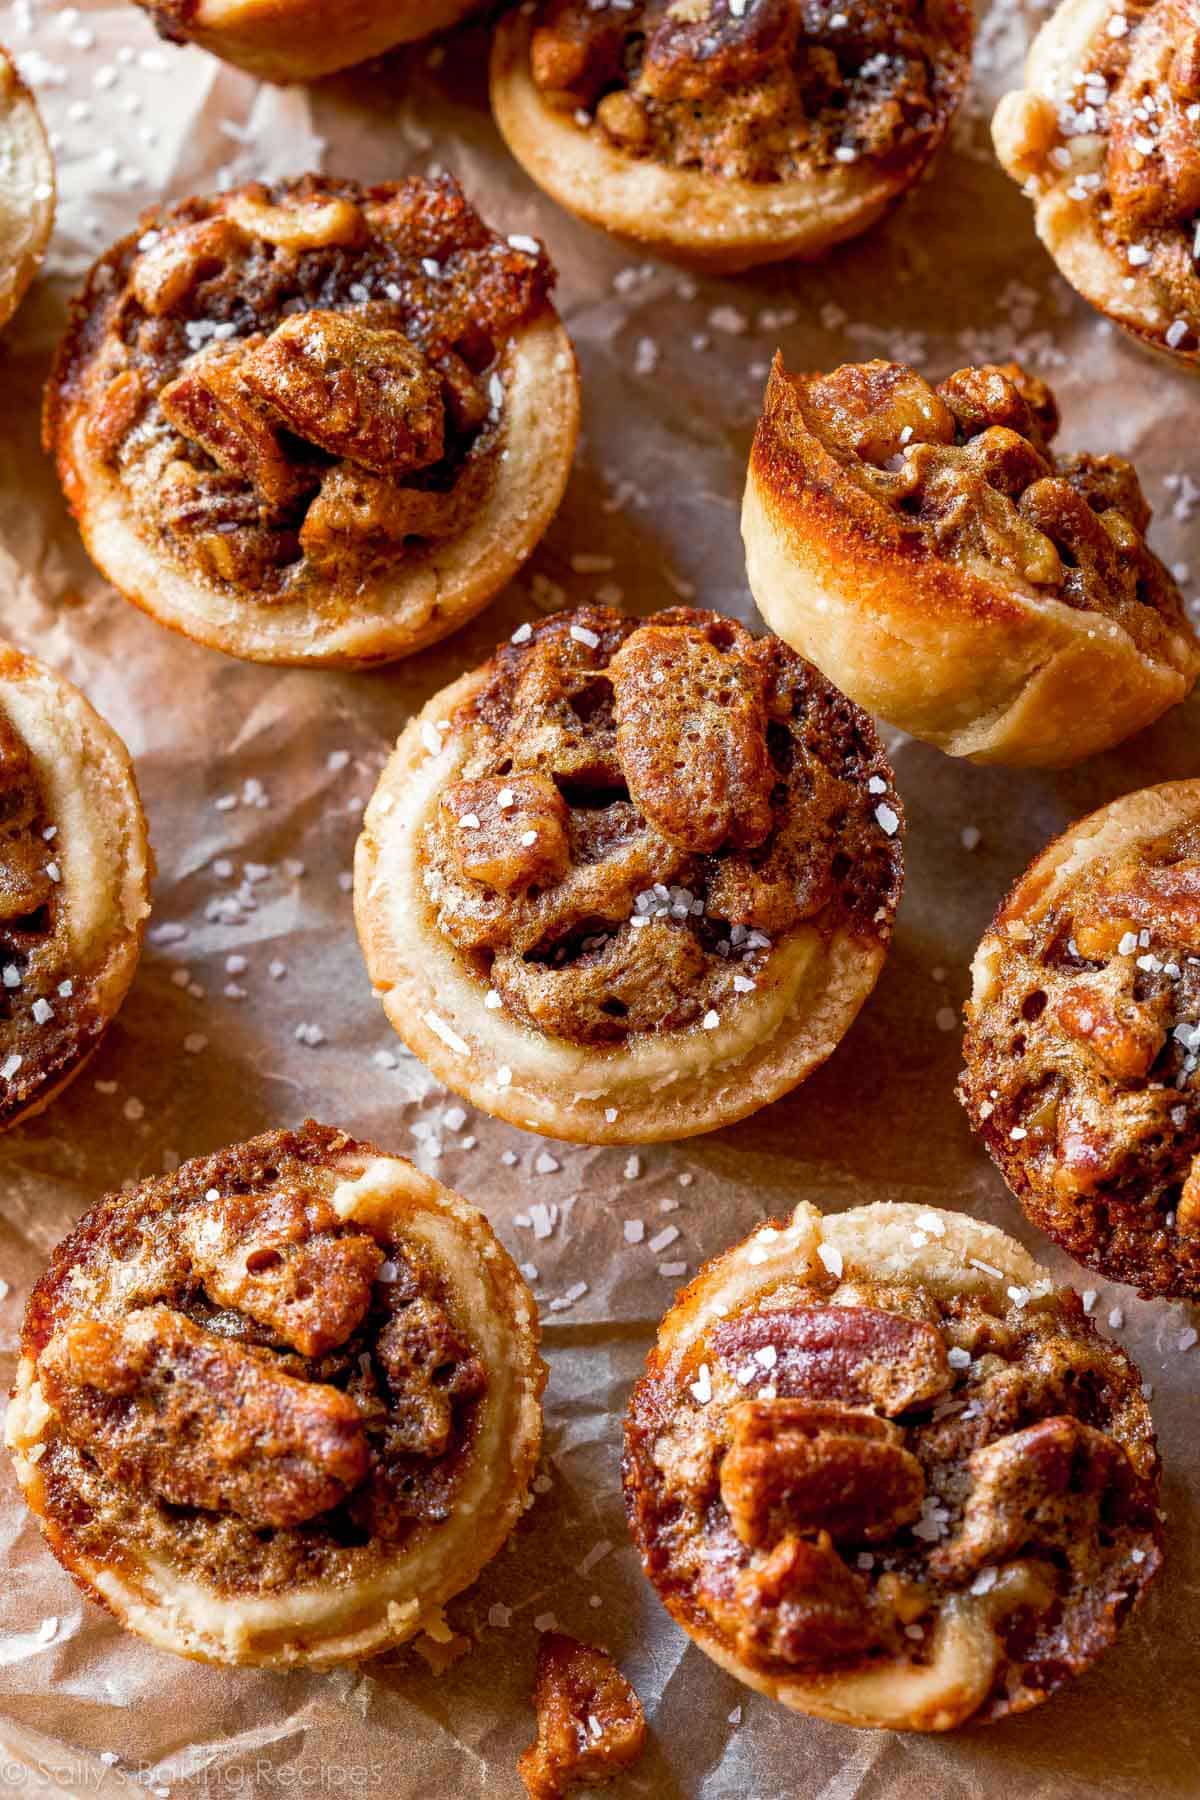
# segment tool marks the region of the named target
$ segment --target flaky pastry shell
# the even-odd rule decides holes
[[[55,165],[37,105],[7,52],[0,48],[0,156],[3,160],[4,177],[0,192],[0,328],[10,320],[41,263],[52,229],[55,204]]]
[[[1138,1373],[1121,1348],[1100,1338],[1079,1303],[1002,1230],[964,1215],[910,1204],[877,1203],[826,1217],[804,1202],[707,1264],[667,1313],[627,1411],[623,1471],[627,1517],[646,1572],[667,1609],[703,1652],[740,1681],[792,1709],[853,1727],[936,1732],[1029,1709],[1101,1654],[1161,1563],[1157,1449]],[[1083,1390],[1094,1377],[1105,1400],[1092,1411]]]
[[[686,978],[699,984],[716,974],[728,990],[720,1008],[673,992],[663,1005],[684,1003],[680,1019],[605,1042],[603,1032],[574,1039],[542,1026],[497,990],[499,957],[488,972],[438,927],[438,874],[430,871],[429,844],[440,833],[474,829],[475,813],[454,820],[450,799],[486,735],[477,712],[517,649],[503,645],[495,660],[443,690],[406,726],[368,807],[355,857],[355,917],[372,983],[395,1030],[439,1079],[490,1114],[549,1137],[598,1144],[670,1140],[720,1128],[754,1112],[800,1083],[833,1053],[875,985],[886,958],[902,878],[899,838],[902,816],[885,760],[868,721],[810,671],[815,706],[827,704],[858,749],[859,764],[840,789],[843,827],[833,827],[833,858],[839,829],[856,832],[863,852],[842,859],[862,871],[862,897],[844,911],[836,892],[773,941],[753,930],[753,906],[722,951]],[[693,955],[689,913],[701,906],[682,872],[655,887],[642,873],[616,903],[593,899],[606,924],[571,923],[567,940],[584,935],[581,964],[594,955],[637,956],[642,947],[633,925],[663,931],[660,958]],[[598,692],[607,687],[604,659],[623,638],[634,646],[649,633],[657,656],[669,634],[726,633],[748,646],[749,633],[714,614],[676,610],[639,622],[593,607],[542,622],[533,635],[534,651],[565,636]],[[592,1021],[635,1015],[652,969],[622,988],[620,969]],[[655,830],[627,799],[613,801],[631,853]],[[604,863],[605,847],[594,864],[582,849],[560,885],[548,877],[546,903]],[[598,810],[586,794],[564,829],[574,851]],[[613,797],[615,774],[598,781],[599,813]],[[541,953],[509,958],[517,982]],[[697,805],[707,797],[694,760],[690,779]],[[744,954],[757,963],[753,979],[736,974]],[[462,886],[488,905],[487,888],[469,880]],[[519,739],[535,749],[539,729],[533,721]],[[679,755],[695,759],[701,747],[689,738]],[[512,777],[521,819],[520,763]],[[547,781],[534,761],[526,780]]]
[[[411,181],[372,188],[308,177],[185,203],[116,245],[95,267],[75,308],[45,396],[44,439],[93,562],[125,597],[164,625],[225,654],[278,665],[362,666],[408,656],[445,637],[481,610],[530,556],[558,507],[573,459],[579,420],[579,377],[570,341],[544,290],[547,266],[532,239],[519,252],[487,230],[452,181]],[[476,430],[488,440],[477,465],[473,446],[451,476],[450,501],[462,487],[466,500],[441,538],[375,521],[371,508],[438,497],[417,487],[428,471],[399,466],[396,491],[374,445],[314,466],[311,445],[287,434],[296,424],[254,398],[249,409],[253,447],[222,445],[225,421],[196,414],[200,447],[177,435],[184,454],[168,462],[161,395],[209,379],[208,368],[287,339],[277,397],[286,406],[304,322],[332,320],[361,335],[370,350],[349,349],[334,382],[351,378],[370,405],[379,372],[371,361],[382,341],[416,348],[402,327],[430,312],[455,258],[490,254],[524,264],[538,293],[520,321],[499,333],[492,369],[474,383],[490,413]],[[212,573],[162,522],[141,518],[121,457],[140,456],[140,488],[169,496],[169,478],[183,468],[209,489],[184,505],[197,518],[215,510],[211,541],[237,548],[239,529],[265,521],[304,582],[268,594],[257,570]],[[142,295],[153,326],[189,334],[169,355],[170,380],[143,375],[122,339],[124,314]],[[309,551],[305,536],[331,482],[341,480],[349,494],[319,548]],[[323,255],[336,298],[295,305],[286,280],[304,295],[307,265]],[[318,437],[335,414],[332,389],[303,429]],[[239,258],[248,261],[268,298],[238,284]],[[286,483],[278,505],[255,484],[268,479]],[[267,475],[244,474],[241,464],[262,452]],[[143,381],[124,418],[124,380]],[[374,557],[352,571],[347,558],[358,545]],[[420,251],[445,241],[445,266]],[[183,270],[157,267],[176,246]],[[205,311],[215,282],[220,323]],[[318,349],[305,368],[325,380]],[[291,257],[295,271],[279,286],[279,270]],[[405,209],[393,232],[387,213]],[[487,476],[474,491],[472,467]],[[340,556],[338,532],[352,534]],[[337,429],[358,400],[338,412]],[[190,523],[188,545],[204,527]]]
[[[767,622],[866,709],[955,756],[1021,766],[1065,766],[1115,745],[1187,697],[1200,670],[1200,650],[1171,575],[1122,516],[1120,543],[1132,543],[1163,601],[1159,611],[1134,596],[1119,620],[1108,605],[1108,568],[1121,582],[1120,555],[1094,521],[1100,501],[1083,506],[1058,479],[1068,463],[1115,467],[1115,457],[1052,459],[1046,443],[1007,426],[976,424],[960,452],[1030,460],[1019,479],[1070,504],[1062,562],[1051,538],[1042,545],[1053,568],[1038,574],[1062,585],[1093,546],[1107,559],[1093,605],[1067,604],[1053,585],[1037,585],[1017,568],[1010,553],[1023,554],[1027,521],[1004,492],[1005,474],[972,476],[986,508],[1007,507],[997,555],[988,542],[946,552],[905,508],[907,501],[866,487],[856,455],[836,447],[815,423],[812,395],[844,377],[854,387],[875,381],[895,395],[919,390],[910,423],[904,401],[867,414],[869,482],[902,481],[906,467],[939,451],[922,437],[927,407],[938,398],[914,372],[882,363],[848,367],[828,377],[792,375],[776,357],[752,449],[741,518],[748,577],[757,604]],[[945,384],[1002,386],[1005,406],[1015,401],[1014,381],[1029,381],[1013,364],[999,369],[965,370]],[[991,534],[994,514],[983,511],[980,530]]]
[[[1094,50],[1132,33],[1148,41],[1133,55],[1151,105],[1131,94],[1125,127],[1143,138],[1136,150],[1148,174],[1158,151],[1157,89],[1164,80],[1170,45],[1160,40],[1171,10],[1182,23],[1190,20],[1193,44],[1198,23],[1188,0],[1157,0],[1128,15],[1105,0],[1063,0],[1035,36],[1025,67],[1023,87],[1004,95],[993,118],[992,133],[999,162],[1032,200],[1037,233],[1066,279],[1090,303],[1147,348],[1169,358],[1177,368],[1200,372],[1200,314],[1175,304],[1154,276],[1153,259],[1134,224],[1125,247],[1102,230],[1097,207],[1111,204],[1111,171],[1106,168],[1110,135],[1099,114],[1114,99],[1102,83],[1093,105],[1082,75]],[[1185,216],[1160,222],[1182,239],[1181,255],[1192,258],[1195,224],[1185,195],[1174,209]],[[1195,110],[1200,93],[1193,73],[1188,118],[1179,131],[1192,134],[1191,158],[1200,159],[1200,135]],[[1109,29],[1114,17],[1123,23],[1119,32]],[[1159,176],[1169,188],[1178,175]],[[1147,219],[1152,234],[1160,221]]]
[[[281,84],[310,81],[348,67],[403,44],[419,40],[452,26],[473,10],[477,0],[341,0],[333,17],[327,0],[139,0],[163,36],[174,41],[189,41],[260,78]]]
[[[802,177],[768,182],[721,178],[629,155],[546,102],[531,74],[530,50],[535,21],[530,8],[516,7],[496,26],[491,57],[491,101],[497,124],[513,155],[541,189],[584,221],[704,273],[735,273],[776,261],[817,258],[876,224],[915,181],[949,126],[950,110],[921,156],[887,162],[869,159],[814,168]]]
[[[1031,1221],[1086,1266],[1155,1296],[1200,1296],[1200,1125],[1196,1097],[1200,947],[1195,895],[1200,889],[1200,781],[1187,779],[1128,793],[1074,824],[1039,855],[1006,896],[975,954],[959,1093],[975,1128]]]
[[[0,837],[0,965],[3,971],[3,1005],[0,1020],[0,1130],[41,1111],[74,1079],[96,1048],[134,980],[149,912],[153,862],[133,769],[125,746],[79,691],[55,672],[13,648],[0,644],[0,774],[6,811]]]
[[[154,1646],[200,1661],[281,1668],[352,1661],[403,1644],[423,1629],[445,1633],[440,1609],[491,1560],[524,1510],[539,1451],[544,1378],[535,1305],[524,1282],[480,1211],[401,1159],[310,1122],[298,1132],[273,1132],[102,1200],[58,1248],[29,1302],[5,1434],[22,1490],[54,1554],[90,1596]]]

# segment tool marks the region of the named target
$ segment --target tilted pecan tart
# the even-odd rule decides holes
[[[1061,767],[1117,744],[1186,697],[1200,672],[1200,649],[1174,578],[1145,542],[1151,514],[1132,465],[1118,455],[1056,451],[1059,411],[1049,387],[1014,364],[964,368],[935,386],[903,363],[847,364],[826,375],[792,375],[776,358],[751,454],[742,520],[750,587],[767,622],[865,708],[950,753],[980,762]]]
[[[0,327],[7,323],[20,303],[42,260],[52,229],[55,200],[55,165],[37,105],[8,53],[0,47],[0,153],[4,176],[0,188]]]
[[[1200,780],[1171,783],[1127,795],[1077,823],[1038,857],[1002,904],[975,957],[960,1092],[969,1116],[1030,1219],[1081,1262],[1146,1293],[1200,1298]]]
[[[885,959],[902,882],[901,811],[890,770],[870,721],[777,638],[754,639],[738,624],[715,613],[676,608],[642,621],[588,606],[522,627],[491,661],[435,697],[405,731],[368,808],[354,868],[356,916],[370,974],[395,1029],[441,1080],[494,1116],[566,1140],[621,1143],[683,1137],[740,1119],[794,1087],[832,1053],[873,987]]]
[[[79,692],[54,671],[0,643],[0,1131],[41,1110],[80,1072],[124,1000],[137,969],[147,917],[152,860],[134,774],[125,746]]]
[[[191,42],[265,80],[284,83],[312,80],[452,26],[473,10],[477,0],[356,0],[331,7],[328,0],[136,0],[151,16],[160,35],[173,42]]]
[[[1036,1706],[1106,1651],[1160,1566],[1159,1467],[1152,1420],[1137,1370],[1121,1348],[1099,1335],[1072,1289],[1056,1289],[1045,1271],[1002,1231],[959,1214],[885,1202],[826,1218],[806,1203],[708,1264],[668,1312],[627,1411],[624,1480],[629,1523],[647,1574],[672,1616],[711,1658],[748,1685],[794,1709],[849,1725],[928,1731],[990,1721]]]
[[[152,1644],[204,1661],[266,1665],[326,1664],[382,1652],[439,1623],[442,1604],[473,1581],[524,1510],[539,1450],[543,1380],[534,1300],[482,1214],[406,1161],[310,1122],[298,1131],[274,1131],[101,1200],[57,1249],[28,1303],[6,1433],[20,1484],[53,1553],[87,1592]]]
[[[813,257],[873,225],[916,179],[945,137],[969,76],[973,20],[966,0],[850,0],[836,8],[813,8],[794,0],[687,0],[628,0],[628,4],[595,6],[587,0],[538,0],[513,9],[495,31],[491,76],[492,103],[498,125],[517,159],[551,197],[590,222],[695,266],[720,273],[797,256]]]
[[[1179,366],[1200,371],[1200,9],[1190,0],[1064,0],[1038,33],[1030,52],[1022,89],[1004,96],[994,118],[993,135],[999,160],[1033,199],[1037,231],[1065,277],[1084,298],[1146,345],[1173,358]]]
[[[308,664],[386,662],[437,641],[480,610],[531,553],[557,507],[570,467],[578,423],[578,378],[571,346],[548,298],[554,271],[533,239],[504,240],[488,229],[450,178],[370,186],[311,176],[269,187],[258,184],[151,214],[96,265],[77,304],[47,392],[45,436],[92,559],[123,594],[162,622],[220,651],[267,662]]]

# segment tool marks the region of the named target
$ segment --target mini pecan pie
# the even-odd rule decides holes
[[[767,1226],[707,1265],[669,1311],[627,1410],[624,1473],[627,1516],[647,1574],[671,1614],[709,1656],[744,1682],[795,1709],[849,1725],[932,1731],[999,1718],[1037,1705],[1106,1651],[1160,1565],[1159,1465],[1153,1427],[1137,1370],[1122,1350],[1099,1335],[1072,1289],[1055,1289],[1045,1271],[1006,1233],[962,1215],[901,1204],[868,1205],[831,1218],[802,1203],[791,1219]]]
[[[1117,744],[1187,696],[1200,670],[1200,651],[1175,581],[1144,540],[1152,514],[1131,464],[1116,455],[1055,452],[1058,409],[1047,385],[1013,364],[961,369],[935,387],[903,364],[877,361],[811,376],[791,376],[776,358],[751,454],[742,523],[751,589],[767,622],[863,706],[950,753],[983,762],[1059,767]]]
[[[150,15],[160,35],[171,42],[192,42],[261,78],[284,83],[312,80],[440,31],[458,22],[474,9],[475,0],[356,0],[331,6],[328,0],[136,0]]]
[[[124,999],[137,969],[149,906],[151,855],[133,770],[124,745],[78,691],[52,670],[0,643],[0,1131],[45,1107],[83,1068]]]
[[[487,228],[449,177],[369,187],[312,176],[270,187],[259,184],[152,213],[96,265],[78,302],[48,389],[44,435],[93,560],[126,596],[162,622],[222,651],[262,661],[317,664],[387,661],[439,640],[486,604],[528,556],[554,513],[567,478],[577,430],[578,382],[572,349],[549,299],[554,270],[533,239],[503,240]]]
[[[369,805],[355,863],[356,918],[370,973],[394,1028],[441,1079],[488,1112],[549,1136],[593,1143],[651,1141],[716,1129],[781,1096],[833,1052],[875,983],[886,954],[902,882],[901,811],[891,772],[868,718],[777,638],[754,639],[739,625],[714,613],[675,608],[641,622],[594,605],[523,626],[492,660],[435,697],[405,731]]]
[[[969,75],[973,22],[968,0],[848,0],[835,8],[806,5],[796,0],[540,0],[513,10],[496,30],[490,79],[496,120],[516,158],[552,197],[591,223],[717,273],[796,256],[814,256],[868,228],[906,191],[941,145]]]
[[[559,1800],[578,1786],[594,1786],[612,1779],[636,1762],[644,1746],[646,1728],[643,1709],[636,1693],[607,1653],[556,1631],[544,1632],[539,1643],[534,1699],[537,1716],[537,1737],[518,1760],[518,1771],[530,1800]]]
[[[1042,28],[1028,57],[1024,89],[1006,95],[995,116],[993,133],[1000,162],[1034,200],[1036,228],[1065,276],[1086,299],[1141,341],[1195,370],[1200,368],[1200,12],[1193,0],[1065,0]]]
[[[0,47],[0,153],[4,175],[0,185],[0,327],[7,323],[20,303],[42,260],[53,224],[55,192],[55,164],[35,101],[8,54]]]
[[[1038,857],[1001,906],[975,957],[960,1097],[992,1156],[1032,1221],[1083,1263],[1152,1294],[1200,1297],[1200,780],[1168,784],[1127,795],[1079,822]]]
[[[474,1580],[522,1514],[539,1449],[543,1379],[533,1298],[481,1213],[406,1162],[309,1121],[300,1131],[269,1133],[101,1200],[58,1248],[27,1306],[6,1435],[21,1486],[52,1551],[86,1591],[151,1643],[205,1661],[265,1665],[324,1664],[378,1653],[439,1622],[442,1604]]]

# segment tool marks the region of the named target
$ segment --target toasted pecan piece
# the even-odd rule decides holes
[[[1059,990],[1053,1001],[1053,1017],[1069,1037],[1081,1045],[1111,1076],[1120,1081],[1139,1080],[1148,1074],[1166,1041],[1168,997],[1164,994],[1158,1004],[1136,1002],[1132,997],[1117,998],[1103,977],[1085,975]]]
[[[288,455],[273,419],[269,418],[244,377],[250,352],[222,348],[196,357],[186,371],[161,390],[158,403],[169,424],[209,454],[221,469],[250,483],[270,508],[285,508],[317,487],[321,471]]]
[[[299,545],[313,566],[334,572],[346,556],[362,553],[364,545],[386,555],[409,541],[444,537],[455,516],[455,496],[438,490],[406,486],[353,464],[339,463],[323,473],[319,491],[310,504],[299,533]]]
[[[735,648],[723,649],[702,629],[649,625],[632,633],[610,664],[617,732],[617,750],[632,799],[669,842],[698,853],[711,853],[726,843],[739,850],[763,843],[772,828],[771,792],[776,778],[767,747],[767,715],[761,675]]]
[[[950,1387],[952,1379],[942,1335],[929,1324],[866,1306],[820,1305],[763,1310],[730,1319],[716,1326],[709,1339],[714,1352],[728,1365],[738,1369],[761,1351],[775,1351],[770,1376],[780,1395],[816,1400],[872,1405],[890,1417],[937,1397]]]
[[[888,1539],[919,1515],[926,1486],[921,1466],[904,1446],[901,1430],[873,1413],[848,1407],[781,1398],[743,1401],[729,1410],[732,1444],[720,1467],[721,1497],[739,1538],[753,1549],[769,1546],[788,1534],[827,1531],[834,1541],[870,1542]]]
[[[317,1357],[344,1343],[364,1318],[383,1256],[375,1240],[363,1232],[339,1235],[336,1216],[324,1202],[283,1186],[266,1194],[221,1193],[188,1210],[181,1231],[193,1265],[211,1298],[269,1327],[279,1340],[307,1357]]]
[[[385,1376],[392,1400],[388,1429],[388,1451],[437,1457],[446,1450],[453,1422],[454,1402],[480,1394],[486,1385],[485,1369],[469,1344],[454,1328],[444,1309],[429,1297],[419,1297],[399,1309],[379,1334],[375,1355]]]
[[[570,867],[569,810],[555,783],[539,774],[484,778],[459,782],[446,790],[441,803],[449,819],[454,820],[452,846],[460,874],[506,895],[556,884]]]
[[[964,1581],[982,1566],[1016,1556],[1028,1546],[1058,1549],[1068,1556],[1092,1557],[1101,1528],[1124,1515],[1136,1480],[1125,1450],[1112,1437],[1067,1415],[1050,1417],[991,1443],[971,1455],[969,1462],[972,1484],[958,1533],[931,1554],[930,1569],[938,1580]]]
[[[292,253],[338,247],[360,247],[368,237],[367,221],[361,208],[345,195],[293,194],[278,204],[271,202],[268,189],[261,184],[252,184],[231,194],[225,203],[226,214],[244,233]]]
[[[638,1695],[607,1653],[560,1632],[546,1632],[539,1642],[533,1702],[537,1713],[537,1738],[518,1759],[517,1770],[531,1800],[560,1800],[573,1785],[596,1785],[611,1779],[637,1761],[645,1743],[645,1717]]]
[[[289,1376],[270,1355],[208,1332],[172,1308],[159,1304],[133,1311],[118,1323],[78,1317],[47,1345],[38,1364],[43,1390],[64,1434],[89,1454],[113,1481],[147,1488],[170,1504],[234,1513],[255,1525],[286,1527],[309,1520],[346,1498],[368,1471],[368,1448],[356,1405],[337,1389]]]
[[[880,1642],[880,1628],[870,1609],[865,1584],[846,1566],[824,1533],[815,1541],[793,1535],[785,1536],[762,1563],[742,1569],[735,1583],[735,1603],[728,1617],[740,1655],[750,1660],[772,1659],[790,1664],[825,1663],[867,1652]]]
[[[1057,405],[1047,385],[1014,363],[1000,365],[990,364],[960,369],[938,385],[937,392],[954,417],[958,432],[968,441],[991,427],[1004,427],[1029,441],[1045,456],[1060,424]]]
[[[313,309],[287,319],[244,361],[243,377],[260,401],[270,406],[297,436],[331,454],[381,475],[419,471],[440,460],[444,452],[445,409],[440,378],[421,352],[401,332],[375,329],[343,314]]]
[[[234,221],[219,215],[187,225],[174,225],[138,256],[131,277],[132,292],[139,305],[152,317],[169,315],[188,301],[197,287],[225,273],[228,265],[239,260],[249,241]]]
[[[953,444],[956,423],[944,399],[919,374],[902,364],[877,360],[862,364],[847,364],[807,384],[807,399],[818,420],[821,432],[838,446],[877,466],[886,463],[910,443]]]

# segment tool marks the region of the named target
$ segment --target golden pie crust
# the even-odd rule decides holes
[[[1194,373],[1200,368],[1200,282],[1195,243],[1200,203],[1200,18],[1193,0],[1138,0],[1116,9],[1108,0],[1064,0],[1038,32],[1029,54],[1022,88],[1004,96],[993,119],[993,136],[998,158],[1033,201],[1037,232],[1066,278],[1086,300],[1147,347]]]
[[[435,696],[405,730],[368,807],[354,865],[356,922],[372,982],[396,1031],[441,1080],[490,1114],[559,1139],[596,1143],[655,1142],[715,1129],[746,1116],[796,1086],[834,1051],[872,989],[885,959],[902,880],[901,806],[871,722],[788,648],[712,613],[675,609],[638,621],[593,605],[525,627],[486,664]]]
[[[149,888],[153,865],[133,769],[125,746],[75,687],[48,668],[9,646],[0,648],[0,1130],[41,1111],[73,1080],[97,1047],[134,979],[150,907]]]
[[[173,42],[191,42],[265,80],[280,83],[311,81],[448,28],[474,11],[475,0],[338,0],[335,16],[331,16],[328,0],[136,0],[150,15],[161,36]]]
[[[976,952],[959,1093],[974,1125],[1031,1221],[1084,1264],[1149,1295],[1200,1297],[1200,880],[1200,780],[1160,785],[1126,795],[1078,822],[1037,857],[1003,902]]]
[[[932,95],[925,96],[897,140],[877,153],[824,143],[814,129],[814,145],[788,148],[786,172],[766,171],[763,179],[747,179],[659,158],[611,137],[597,121],[594,102],[578,108],[538,84],[534,71],[535,37],[547,7],[517,7],[501,20],[494,34],[490,94],[497,124],[514,156],[546,193],[586,221],[683,263],[711,273],[735,272],[778,260],[816,257],[873,226],[915,181],[944,139],[969,74],[973,24],[969,8],[948,0],[930,9]],[[760,107],[770,81],[781,74],[782,46],[754,43],[757,24],[749,9],[730,10],[725,0],[700,0],[697,6],[670,8],[649,0],[646,18],[604,13],[627,28],[630,44],[678,22],[712,39],[715,51],[682,43],[669,47],[664,83],[674,104],[685,110],[693,98],[744,112],[743,135],[752,145],[767,128]],[[857,0],[842,9],[843,30],[811,44],[807,59],[823,56],[834,66],[834,85],[859,81],[862,63],[888,68],[888,18],[869,0]],[[567,55],[589,9],[569,3]],[[615,90],[629,106],[632,90],[618,71],[603,98],[610,102]],[[837,72],[837,49],[845,43],[854,68]],[[770,9],[772,25],[790,7]],[[887,117],[902,114],[900,103],[892,100]],[[741,72],[726,67],[751,58]]]
[[[36,102],[7,52],[0,47],[0,154],[3,158],[4,178],[0,193],[0,328],[10,320],[38,270],[51,234],[55,205],[55,165]]]
[[[1035,1707],[1105,1651],[1162,1562],[1158,1449],[1139,1374],[1122,1349],[1099,1336],[1073,1291],[1061,1288],[1004,1232],[960,1214],[886,1202],[827,1217],[802,1202],[789,1219],[768,1224],[705,1267],[668,1312],[627,1411],[623,1474],[630,1527],[648,1576],[671,1615],[708,1656],[743,1682],[794,1710],[855,1726],[936,1732]]]
[[[375,1654],[442,1627],[441,1610],[494,1556],[525,1508],[539,1450],[544,1379],[536,1309],[527,1287],[480,1212],[403,1160],[310,1121],[299,1131],[275,1131],[102,1199],[58,1248],[29,1301],[6,1433],[20,1484],[53,1553],[86,1591],[149,1643],[201,1661],[266,1666],[326,1665]]]
[[[792,375],[776,358],[752,449],[742,519],[750,587],[767,622],[865,708],[955,756],[1027,766],[1063,766],[1117,744],[1187,697],[1200,670],[1200,650],[1174,579],[1144,541],[1151,514],[1131,466],[1117,456],[1056,453],[1057,408],[1049,388],[1013,364],[960,370],[935,388],[904,364],[845,365],[828,375]]]
[[[558,506],[570,468],[578,427],[578,377],[571,345],[548,298],[555,275],[539,244],[492,233],[449,177],[371,186],[313,176],[189,201],[152,215],[97,263],[76,306],[46,394],[45,440],[93,561],[124,596],[164,624],[224,653],[269,663],[354,666],[405,657],[453,632],[492,599],[532,552]]]

